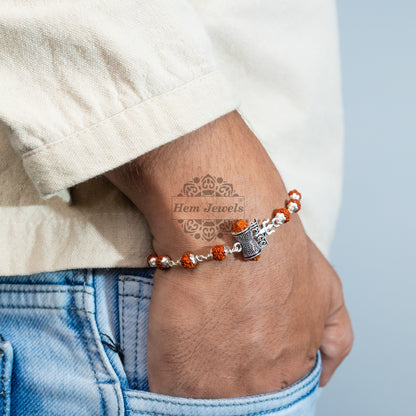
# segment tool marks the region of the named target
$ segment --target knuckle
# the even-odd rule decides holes
[[[353,344],[354,340],[354,335],[352,330],[351,327],[347,329],[345,329],[345,327],[339,338],[339,341],[337,347],[337,356],[342,359],[343,359],[348,356],[352,349]]]
[[[342,361],[351,351],[353,346],[354,340],[354,334],[350,323],[349,321],[345,323],[337,323],[332,329],[326,336],[326,340],[324,343],[324,351],[327,355],[340,361]]]

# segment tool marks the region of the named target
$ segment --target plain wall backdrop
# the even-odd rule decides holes
[[[345,144],[343,201],[330,261],[343,280],[346,301],[353,322],[355,341],[351,354],[337,371],[329,385],[322,390],[317,415],[322,416],[372,415],[381,416],[416,416],[416,268],[414,262],[416,255],[416,198],[415,193],[416,165],[416,0],[340,0],[338,4],[346,133]]]

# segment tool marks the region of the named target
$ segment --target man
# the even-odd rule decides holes
[[[255,2],[117,1],[50,2],[32,0],[9,3],[0,13],[2,160],[1,220],[2,332],[5,379],[3,386],[3,408],[16,414],[176,414],[286,414],[313,414],[322,358],[321,386],[325,385],[352,345],[352,332],[339,278],[319,249],[327,255],[340,198],[342,128],[338,78],[335,12],[332,1]],[[273,210],[285,206],[288,190],[295,187],[303,194],[301,210],[271,236],[258,261],[244,261],[237,255],[200,264],[191,271],[178,266],[148,274],[146,258],[151,252],[176,259],[186,252],[205,255],[214,244],[232,246],[235,241],[229,229],[230,219],[269,219]],[[236,204],[243,210],[222,215],[204,214],[208,197],[213,205]],[[208,176],[217,193],[182,193],[186,186],[208,190],[200,185]],[[35,356],[30,331],[34,329],[41,339],[37,345],[50,360]],[[192,197],[192,211],[181,213],[175,204]],[[150,296],[145,285],[152,287],[150,309],[141,309]],[[190,222],[199,226],[199,233],[184,226]],[[61,383],[60,395],[53,394],[55,383]],[[65,349],[73,342],[79,355]],[[63,373],[57,372],[60,362],[65,362]],[[221,193],[223,183],[232,193]],[[38,369],[50,369],[39,378]]]

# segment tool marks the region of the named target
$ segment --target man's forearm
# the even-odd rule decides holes
[[[203,176],[207,174],[223,178],[233,186],[244,199],[244,215],[250,219],[256,216],[269,216],[274,208],[283,206],[287,193],[278,173],[263,147],[241,118],[237,112],[233,112],[189,134],[152,151],[126,165],[107,173],[106,176],[128,196],[145,216],[150,225],[152,234],[156,240],[155,244],[162,249],[165,242],[170,242],[175,255],[179,255],[182,249],[202,248],[201,243],[192,238],[187,238],[177,221],[172,221],[172,208],[171,199],[181,191],[183,185],[193,178]],[[222,233],[220,240],[230,244],[232,240],[230,233]],[[198,198],[193,199],[194,205],[198,205]],[[201,204],[200,209],[205,204],[202,197]]]
[[[300,379],[314,364],[317,351],[321,346],[325,366],[321,383],[325,384],[351,347],[352,333],[347,312],[343,303],[342,288],[337,274],[305,233],[299,217],[295,215],[273,235],[273,242],[256,263],[231,257],[221,262],[212,261],[199,265],[190,271],[179,267],[166,271],[156,270],[149,315],[148,346],[148,377],[151,391],[164,394],[200,398],[234,397],[265,393],[277,390]],[[209,244],[184,232],[180,222],[172,218],[171,197],[176,195],[189,180],[208,174],[227,179],[244,198],[244,218],[268,218],[275,208],[284,206],[287,192],[278,172],[262,145],[235,111],[196,131],[167,144],[107,174],[108,178],[133,201],[149,222],[155,253],[177,258],[187,251],[197,253],[206,252],[212,242],[230,245],[234,242],[230,232],[219,233]]]

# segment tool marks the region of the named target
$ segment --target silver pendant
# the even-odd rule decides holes
[[[260,234],[260,227],[257,220],[253,220],[246,229],[237,233],[233,233],[233,235],[241,245],[244,259],[249,260],[261,254],[262,250],[268,243],[265,234]]]

